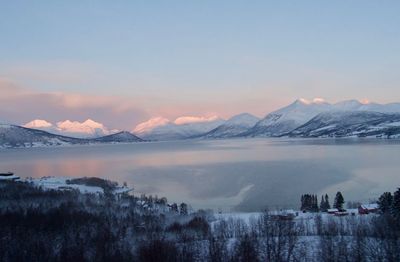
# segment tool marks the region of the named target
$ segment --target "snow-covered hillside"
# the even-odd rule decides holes
[[[115,134],[94,139],[76,138],[52,134],[45,131],[27,128],[14,125],[0,124],[0,148],[13,148],[36,147],[62,146],[71,145],[93,144],[98,143],[110,143],[133,142],[139,142],[143,140],[128,132],[122,132]]]
[[[28,178],[21,181],[26,181],[32,184],[33,186],[41,188],[44,190],[59,190],[63,191],[67,190],[77,190],[81,193],[86,194],[103,194],[105,189],[101,186],[109,182],[98,178],[82,178],[60,177],[55,177],[49,176],[51,177],[32,178]],[[125,186],[112,185],[112,187],[110,187],[110,191],[115,194],[127,193],[134,190]],[[93,183],[98,181],[98,183]]]
[[[271,113],[257,123],[253,128],[242,134],[242,136],[257,137],[268,137],[281,136],[288,133],[305,124],[316,116],[322,113],[349,112],[368,112],[366,111],[385,113],[400,113],[400,103],[383,104],[371,103],[362,103],[356,100],[348,100],[332,104],[328,103],[321,99],[315,99],[312,101],[308,101],[304,99],[298,99],[293,103],[285,107]],[[362,114],[359,115],[361,118]]]
[[[248,113],[245,113],[234,116],[221,125],[205,134],[200,137],[205,138],[228,138],[235,137],[242,133],[247,131],[255,125],[260,119]]]
[[[111,130],[106,127],[101,123],[88,119],[84,122],[74,121],[69,120],[57,122],[55,125],[45,120],[37,119],[25,124],[24,127],[41,130],[55,134],[74,137],[81,138],[95,138],[119,132],[118,130]]]
[[[185,139],[197,136],[206,133],[215,128],[219,126],[226,121],[222,119],[214,116],[209,118],[199,117],[181,117],[172,122],[167,119],[159,117],[151,119],[145,122],[138,125],[133,132],[140,137],[144,139],[151,140],[170,140]]]
[[[52,134],[41,130],[37,130],[18,126],[12,125],[6,125],[2,124],[0,127],[0,147],[6,148],[19,147],[32,147],[55,146],[65,145],[80,144],[84,144],[89,142],[82,139],[66,137]]]
[[[331,105],[321,100],[317,99],[311,102],[307,101],[303,99],[299,99],[287,106],[271,113],[257,123],[256,125],[243,135],[253,137],[257,136],[260,137],[279,136],[294,129],[310,120],[319,113],[331,110]]]
[[[305,124],[299,127],[288,134],[289,136],[312,137],[347,137],[351,136],[364,137],[378,137],[391,138],[400,137],[400,113],[385,113],[366,111],[337,111],[335,112],[326,112],[318,115]]]

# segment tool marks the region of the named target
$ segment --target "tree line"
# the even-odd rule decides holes
[[[327,212],[331,207],[328,194],[323,195],[322,194],[320,203],[318,206],[318,199],[317,195],[313,194],[305,194],[301,196],[301,203],[300,210],[304,212]],[[341,191],[337,192],[335,197],[333,207],[339,210],[340,211],[344,211],[344,202],[345,204],[344,198],[341,192],[339,192]]]
[[[165,198],[126,195],[120,198],[114,198],[109,195],[99,196],[88,194],[82,194],[77,191],[44,191],[24,183],[5,182],[0,184],[0,256],[2,261],[189,261],[233,262],[240,261],[400,261],[400,189],[393,193],[383,193],[378,202],[381,213],[372,215],[339,217],[326,215],[322,213],[306,214],[302,217],[289,220],[281,219],[268,210],[256,216],[245,219],[220,215],[219,218],[207,211],[190,212],[187,204],[169,204]],[[319,199],[314,195],[308,194],[301,198],[305,208],[314,208]],[[329,202],[329,198],[325,194],[319,201],[318,209],[323,210]],[[344,200],[342,194],[336,194],[334,205],[339,207]]]

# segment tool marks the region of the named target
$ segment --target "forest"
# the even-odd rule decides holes
[[[394,193],[384,192],[379,200],[379,213],[375,214],[340,217],[330,216],[323,212],[316,212],[291,219],[281,219],[272,211],[265,210],[256,216],[244,217],[226,216],[203,210],[191,211],[187,204],[169,204],[166,198],[127,194],[117,197],[111,194],[83,194],[75,190],[62,191],[58,190],[44,190],[23,182],[1,181],[0,186],[0,256],[2,261],[176,261],[354,261],[400,261],[400,189]],[[302,205],[306,205],[306,209],[315,209],[316,199],[310,195],[302,198]]]

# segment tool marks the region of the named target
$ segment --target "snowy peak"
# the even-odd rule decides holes
[[[310,101],[303,99],[298,99],[289,105],[273,112],[269,114],[264,118],[257,123],[254,127],[245,134],[247,136],[279,136],[284,133],[286,133],[305,123],[311,119],[316,115],[322,112],[327,111],[331,109],[331,105],[320,98],[317,98]]]
[[[218,116],[214,115],[214,116],[207,117],[199,116],[201,117],[191,116],[186,116],[178,117],[176,120],[175,118],[174,124],[179,125],[189,124],[198,123],[203,123],[212,122],[216,121],[221,120]]]
[[[292,105],[301,106],[315,105],[322,104],[329,104],[322,98],[315,98],[311,100],[308,100],[304,98],[297,98],[292,104]]]
[[[155,117],[137,125],[133,131],[134,133],[141,134],[149,132],[158,127],[166,125],[171,122],[167,118],[159,117]]]
[[[288,133],[297,128],[303,125],[319,114],[327,112],[365,111],[369,111],[385,113],[400,113],[400,104],[396,103],[383,105],[375,103],[371,103],[367,101],[363,102],[356,100],[348,100],[336,103],[337,104],[331,104],[320,98],[316,98],[310,101],[303,99],[298,99],[289,105],[271,113],[261,120],[251,129],[245,135],[250,137],[259,136],[263,137],[278,136]]]
[[[222,124],[214,129],[199,137],[206,138],[229,138],[236,137],[241,134],[245,132],[250,128],[254,126],[260,119],[248,113],[244,113],[232,117]]]
[[[227,120],[224,124],[224,125],[231,126],[238,126],[249,127],[249,128],[254,126],[260,119],[257,117],[248,113],[241,113],[243,114],[236,115]]]
[[[114,143],[141,142],[143,140],[128,132],[123,132],[94,139],[90,138],[76,138],[49,133],[45,131],[12,125],[0,125],[0,148],[10,148],[33,147],[65,146],[74,145],[105,143]]]
[[[57,127],[63,131],[69,132],[73,132],[80,133],[78,132],[85,133],[92,133],[93,131],[94,130],[99,129],[104,130],[105,128],[103,124],[94,121],[90,119],[85,120],[87,121],[82,122],[66,120],[67,121],[59,122],[57,123]]]
[[[36,119],[24,125],[24,127],[36,129],[43,128],[48,128],[53,127],[53,123],[52,125],[51,123],[46,121],[47,120]]]
[[[359,110],[363,105],[360,101],[356,100],[346,100],[337,103],[333,105],[333,109],[340,110],[350,111],[351,110]]]
[[[199,116],[184,116],[176,118],[174,121],[161,117],[153,118],[136,126],[133,133],[145,139],[152,140],[168,140],[185,139],[200,135],[210,131],[226,121],[216,116],[207,117]]]
[[[37,129],[56,134],[80,138],[86,138],[99,137],[117,132],[119,130],[110,130],[101,123],[95,121],[91,119],[87,119],[87,120],[83,122],[66,120],[58,122],[54,125],[46,120],[37,119],[30,122],[24,125],[22,127]]]

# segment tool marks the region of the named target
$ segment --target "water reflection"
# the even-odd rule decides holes
[[[134,185],[136,193],[156,194],[167,197],[172,201],[186,201],[196,208],[231,209],[246,211],[260,210],[266,207],[297,207],[300,195],[304,193],[331,193],[331,199],[337,190],[341,190],[348,200],[367,200],[384,191],[393,191],[400,183],[400,178],[396,173],[400,168],[400,164],[397,158],[399,151],[399,141],[391,140],[347,139],[340,140],[308,139],[297,140],[278,139],[240,139],[234,140],[166,142],[119,145],[108,145],[59,148],[12,150],[0,150],[0,171],[11,170],[22,176],[28,177],[55,176],[97,176],[128,183]]]

